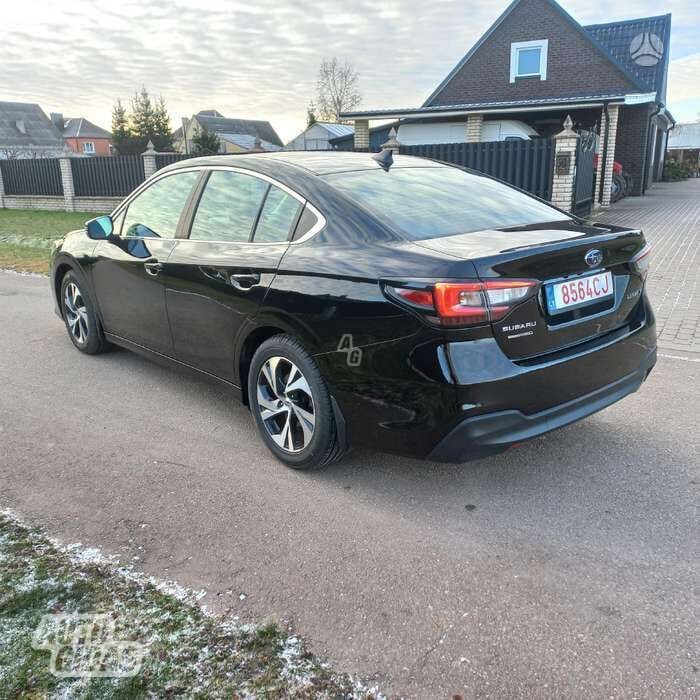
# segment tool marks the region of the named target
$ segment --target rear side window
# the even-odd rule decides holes
[[[165,177],[155,182],[129,203],[121,229],[121,234],[130,237],[151,237],[174,238],[181,214],[194,185],[200,176],[200,172],[190,171]]]
[[[318,218],[310,208],[306,205],[300,217],[293,236],[293,240],[298,240],[308,233],[318,222]]]
[[[276,186],[270,186],[254,235],[254,242],[280,242],[287,241],[292,226],[297,218],[301,204],[297,199],[291,196]]]
[[[193,240],[238,242],[249,241],[268,184],[258,178],[232,171],[215,171],[211,173],[196,210],[189,237]]]
[[[412,168],[393,168],[387,172],[379,169],[339,173],[326,176],[328,182],[346,194],[390,226],[412,239],[424,239],[490,229],[497,229],[571,219],[550,206],[495,180],[451,167],[416,167]]]

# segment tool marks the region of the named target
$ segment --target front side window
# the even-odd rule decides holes
[[[254,242],[282,242],[287,240],[292,226],[297,218],[302,203],[276,186],[270,186],[254,235]]]
[[[195,240],[235,242],[249,241],[259,210],[268,187],[268,183],[258,178],[232,171],[215,171],[211,172],[206,186],[199,202],[190,232],[190,239]]]
[[[491,229],[500,229],[539,223],[568,220],[566,215],[536,199],[488,177],[446,166],[436,167],[393,168],[388,172],[378,169],[338,173],[326,176],[327,181],[394,229],[411,239],[425,239]]]
[[[515,82],[517,78],[538,77],[542,80],[546,80],[548,40],[537,40],[539,41],[517,42],[511,44],[511,53],[510,82]]]
[[[122,227],[122,235],[130,237],[150,237],[175,238],[179,219],[193,187],[201,174],[197,170],[168,176],[155,182],[133,200],[128,206]]]

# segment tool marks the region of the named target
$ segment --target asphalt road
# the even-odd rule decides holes
[[[478,697],[697,697],[700,662],[698,644],[698,486],[700,362],[662,357],[643,390],[600,414],[499,457],[463,465],[438,465],[367,452],[355,453],[325,472],[306,474],[284,469],[257,441],[251,416],[221,388],[162,368],[125,351],[89,358],[76,353],[53,312],[46,280],[0,272],[0,502],[65,541],[82,541],[136,561],[144,571],[210,592],[206,600],[217,609],[229,608],[243,620],[288,619],[336,667],[378,682],[385,692],[420,698]]]

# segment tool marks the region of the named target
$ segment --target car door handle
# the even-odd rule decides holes
[[[157,261],[148,262],[144,263],[144,267],[146,271],[146,273],[152,276],[157,276],[163,269],[163,264]]]
[[[199,267],[204,276],[214,281],[226,283],[227,277],[225,270],[223,270],[211,267]]]
[[[259,273],[234,273],[230,275],[229,279],[232,285],[238,289],[243,290],[249,289],[260,282],[261,277]]]

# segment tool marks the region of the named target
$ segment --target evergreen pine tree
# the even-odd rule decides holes
[[[119,98],[113,106],[112,115],[112,142],[117,154],[122,154],[127,150],[126,146],[131,134],[126,110]]]
[[[153,114],[154,118],[154,133],[152,139],[156,150],[161,151],[170,151],[173,149],[170,119],[167,108],[162,96],[160,96],[156,102]]]
[[[136,93],[131,103],[132,108],[131,119],[131,123],[133,135],[146,141],[151,140],[155,137],[155,111],[149,95],[145,87],[142,87],[141,91]]]
[[[217,134],[204,129],[197,128],[192,140],[192,155],[198,156],[211,155],[219,154],[221,144]]]

